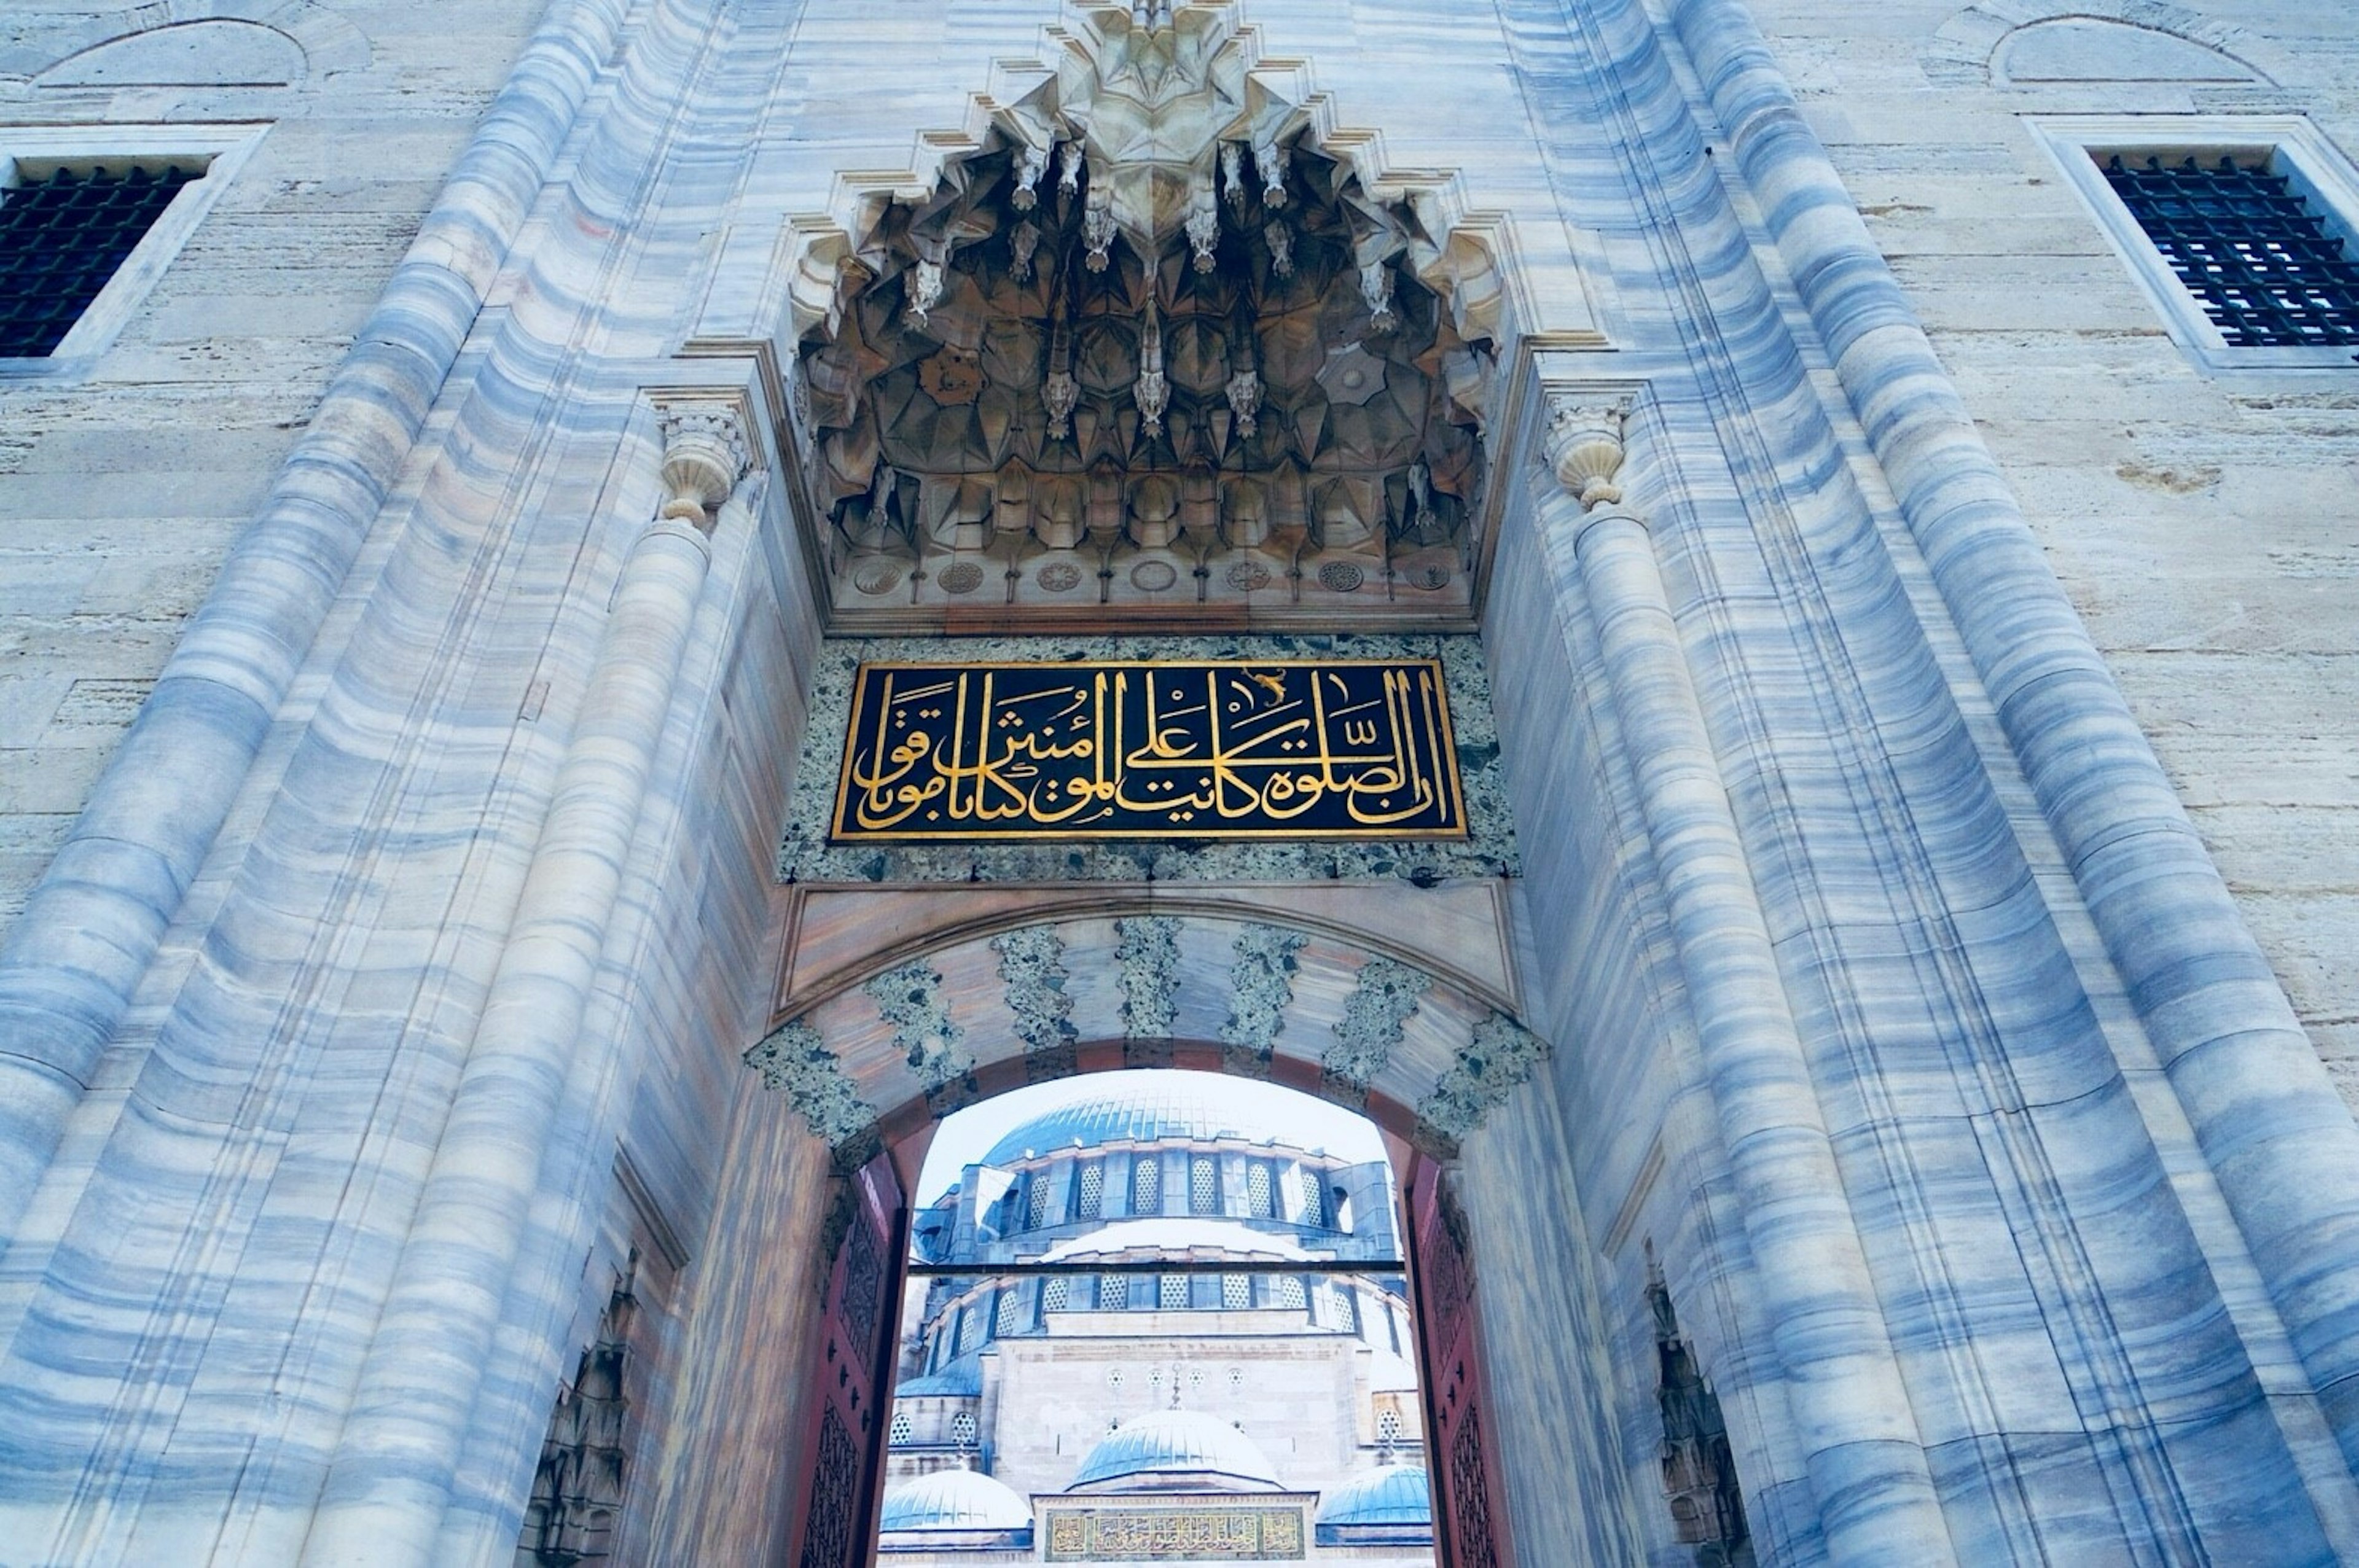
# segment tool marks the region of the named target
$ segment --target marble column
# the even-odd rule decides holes
[[[662,410],[665,479],[673,494],[628,554],[553,796],[452,1106],[368,1354],[302,1563],[322,1566],[430,1564],[485,1363],[541,1175],[546,1139],[569,1078],[587,1071],[601,1044],[582,1037],[582,1018],[708,568],[712,514],[748,470],[747,447],[735,400],[671,401]]]
[[[1599,633],[1611,698],[1618,714],[1661,884],[1719,1130],[1739,1195],[1759,1287],[1833,1562],[1931,1565],[1954,1561],[1954,1551],[1844,1191],[1747,860],[1646,523],[1623,506],[1614,480],[1622,460],[1619,410],[1561,403],[1553,412],[1549,455],[1568,499],[1547,524],[1556,549],[1569,544]]]

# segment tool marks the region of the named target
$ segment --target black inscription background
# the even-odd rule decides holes
[[[832,841],[1027,838],[1463,838],[1467,831],[1440,668],[1435,660],[997,665],[863,665],[857,674],[830,837]]]

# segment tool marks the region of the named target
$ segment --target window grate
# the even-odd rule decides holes
[[[1301,1211],[1300,1223],[1306,1226],[1324,1227],[1326,1221],[1321,1173],[1309,1168],[1301,1168],[1298,1173]]]
[[[1154,1216],[1160,1211],[1159,1165],[1154,1157],[1145,1157],[1138,1160],[1133,1166],[1132,1214]]]
[[[1069,1280],[1063,1276],[1052,1276],[1045,1282],[1043,1296],[1043,1313],[1061,1313],[1068,1310],[1069,1292]]]
[[[1103,1170],[1102,1164],[1093,1162],[1082,1168],[1079,1178],[1076,1214],[1077,1218],[1093,1218],[1101,1217],[1103,1184]]]
[[[1097,1308],[1101,1311],[1120,1311],[1127,1309],[1129,1294],[1129,1277],[1119,1274],[1107,1274],[1100,1277],[1097,1287]]]
[[[1047,1172],[1040,1172],[1031,1178],[1028,1198],[1028,1228],[1036,1230],[1044,1227],[1049,1222],[1051,1192],[1051,1184]]]
[[[1159,1276],[1158,1306],[1163,1311],[1187,1310],[1190,1304],[1190,1285],[1187,1277],[1177,1275]]]
[[[1011,1289],[1000,1292],[995,1308],[994,1336],[1004,1338],[1014,1335],[1017,1327],[1019,1303],[1016,1292]]]
[[[1280,1309],[1301,1310],[1307,1307],[1307,1295],[1303,1281],[1297,1276],[1277,1276],[1273,1281],[1274,1305]]]
[[[2156,156],[2136,168],[2114,153],[2103,165],[2104,175],[2169,267],[2198,300],[2228,345],[2238,347],[2338,346],[2359,344],[2359,267],[2284,175],[2224,156],[2208,166],[2190,157],[2168,167]]]
[[[1270,1171],[1266,1165],[1256,1162],[1247,1168],[1247,1195],[1250,1217],[1259,1218],[1272,1218],[1276,1216],[1275,1195]]]
[[[1220,1213],[1217,1165],[1212,1158],[1199,1157],[1192,1162],[1190,1179],[1190,1206],[1192,1213],[1201,1216]]]
[[[1223,1274],[1222,1278],[1223,1307],[1227,1310],[1248,1310],[1251,1306],[1251,1277],[1242,1274]]]
[[[97,171],[81,177],[64,170],[0,193],[0,357],[41,357],[52,352],[180,189],[199,174],[169,165],[158,173],[136,165],[123,174]]]

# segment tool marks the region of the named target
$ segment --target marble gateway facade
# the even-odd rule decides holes
[[[2359,1552],[2359,1133],[2332,1081],[2359,1046],[2351,350],[2231,341],[2173,279],[2104,167],[2236,159],[2308,200],[2331,240],[2359,218],[2354,24],[2294,0],[180,0],[122,10],[42,0],[0,16],[0,184],[143,161],[199,170],[56,349],[0,375],[0,1562],[483,1564],[600,1548],[620,1563],[848,1564],[866,1551],[875,1401],[854,1408],[916,1159],[936,1117],[1011,1085],[1126,1064],[1267,1076],[1367,1110],[1407,1178],[1444,1561],[1582,1564],[1724,1559],[1738,1494],[1749,1550],[1775,1563],[2327,1563]],[[829,833],[859,662],[1313,660],[1427,660],[1448,694],[1467,838],[853,843]],[[1707,1395],[1733,1476],[1690,1464]]]

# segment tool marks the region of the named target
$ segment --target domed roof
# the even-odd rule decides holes
[[[1163,1070],[1111,1074],[1073,1082],[1048,1108],[1017,1123],[994,1143],[980,1162],[996,1165],[1067,1148],[1133,1141],[1239,1139],[1307,1152],[1327,1152],[1359,1162],[1385,1158],[1381,1140],[1372,1125],[1348,1112],[1294,1092],[1246,1079],[1201,1072]]]
[[[1382,1467],[1359,1476],[1330,1494],[1318,1511],[1316,1523],[1325,1526],[1431,1525],[1431,1507],[1427,1471],[1420,1465],[1402,1465]]]
[[[1153,1489],[1159,1486],[1223,1490],[1276,1490],[1281,1487],[1274,1466],[1256,1444],[1234,1427],[1202,1411],[1170,1410],[1136,1418],[1103,1440],[1091,1451],[1068,1491],[1093,1487],[1108,1490]],[[1132,1482],[1130,1487],[1114,1487],[1113,1482]]]
[[[970,1530],[1027,1528],[1032,1524],[1032,1510],[1024,1499],[1006,1485],[987,1476],[961,1467],[932,1472],[887,1489],[882,1504],[882,1531],[940,1530]]]
[[[1044,1262],[1114,1257],[1123,1253],[1240,1255],[1290,1260],[1309,1259],[1313,1255],[1287,1238],[1268,1235],[1236,1221],[1193,1217],[1159,1217],[1105,1224],[1093,1230],[1060,1241],[1041,1255]]]

